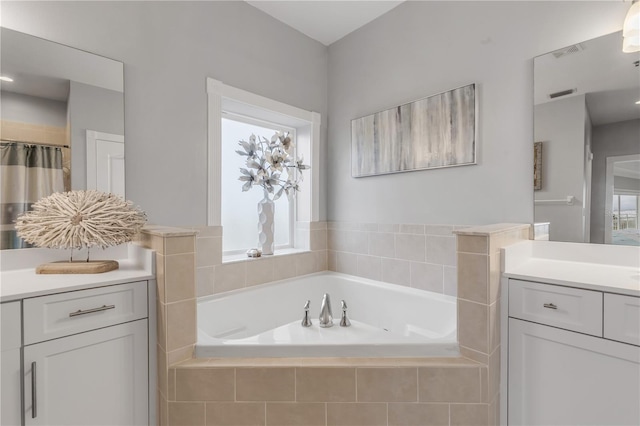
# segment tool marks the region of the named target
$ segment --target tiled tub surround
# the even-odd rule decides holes
[[[158,331],[159,341],[171,348],[191,338],[193,343],[171,350],[158,346],[159,419],[161,425],[353,425],[496,425],[499,406],[499,318],[496,314],[500,269],[499,248],[522,239],[529,239],[529,225],[500,224],[487,227],[469,228],[459,232],[457,263],[459,273],[458,318],[459,342],[464,356],[455,358],[318,358],[190,359],[195,338],[195,298],[177,302],[160,303]],[[177,294],[168,288],[189,286],[189,280],[163,280],[166,294]],[[181,238],[179,234],[167,232],[162,239],[164,249],[187,242],[169,242],[170,238]],[[167,259],[175,253],[165,255],[163,268],[173,269]],[[173,303],[186,309],[171,309]],[[163,276],[169,276],[169,269],[163,269]],[[246,268],[242,280],[246,286]],[[195,295],[195,279],[191,283]],[[427,254],[425,237],[425,264]]]
[[[347,222],[329,222],[327,231],[328,253],[328,265],[330,270],[395,284],[456,296],[457,286],[456,257],[456,239],[453,231],[464,227],[447,225],[397,224],[355,223]]]

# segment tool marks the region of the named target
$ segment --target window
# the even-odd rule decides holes
[[[244,182],[238,180],[240,168],[246,168],[246,158],[236,153],[236,149],[241,149],[238,145],[239,140],[248,141],[250,136],[263,137],[269,140],[276,131],[289,132],[295,145],[295,129],[272,123],[264,122],[228,113],[223,113],[222,124],[222,205],[223,246],[225,253],[230,254],[242,253],[249,248],[257,246],[257,204],[263,197],[263,190],[256,185],[246,192],[242,192],[242,186]],[[275,203],[275,249],[289,248],[294,246],[294,227],[291,218],[295,217],[295,202],[290,202],[286,196],[281,196]]]
[[[253,134],[269,139],[277,131],[287,131],[293,136],[297,156],[302,156],[311,169],[306,171],[298,193],[290,204],[285,196],[276,201],[275,243],[276,249],[309,250],[309,222],[319,221],[319,168],[318,163],[319,151],[320,117],[318,113],[308,111],[226,85],[221,82],[207,78],[208,106],[208,226],[223,226],[223,259],[228,256],[241,253],[257,245],[257,204],[264,196],[257,186],[246,192],[242,192],[242,182],[238,180],[240,167],[244,167],[245,159],[235,152],[241,139],[247,140]]]

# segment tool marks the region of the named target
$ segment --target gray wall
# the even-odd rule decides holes
[[[328,219],[364,222],[473,224],[507,221],[528,222],[533,221],[533,62],[532,57],[572,44],[619,30],[629,5],[621,2],[451,2],[412,1],[404,3],[375,21],[330,46],[329,51],[329,105],[330,117],[328,143],[330,172],[328,176]],[[479,83],[479,132],[478,165],[355,179],[350,177],[350,120],[419,98],[470,83]]]
[[[71,129],[71,158],[72,162],[71,171],[71,189],[86,189],[86,130],[90,130],[121,135],[124,135],[124,103],[123,94],[119,92],[71,81],[70,86],[68,116]]]
[[[534,192],[535,200],[560,200],[572,195],[579,200],[572,206],[558,204],[536,204],[534,208],[534,217],[536,222],[550,222],[549,237],[551,241],[584,242],[582,209],[585,165],[586,124],[588,120],[584,94],[545,103],[535,106],[534,141],[543,143],[542,152],[542,189]]]
[[[25,95],[6,91],[0,92],[0,100],[1,108],[0,115],[3,120],[14,121],[41,125],[61,127],[66,127],[67,121],[67,103],[65,102]]]
[[[592,142],[594,156],[592,166],[591,226],[591,243],[604,243],[605,198],[606,194],[606,157],[640,154],[640,120],[630,120],[622,122],[593,127]]]
[[[205,80],[209,76],[231,85],[308,110],[319,112],[326,124],[327,102],[327,48],[243,2],[20,2],[4,1],[0,4],[3,26],[122,61],[125,65],[125,122],[126,196],[147,211],[151,223],[171,225],[206,225],[207,147],[207,102]],[[321,206],[325,206],[324,195],[325,185],[321,183]]]

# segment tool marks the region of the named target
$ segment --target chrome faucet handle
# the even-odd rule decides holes
[[[309,316],[309,312],[310,300],[307,300],[304,306],[304,316],[302,320],[301,325],[304,327],[309,327],[313,325]]]
[[[347,317],[347,305],[344,299],[341,302],[342,310],[342,314],[340,324],[341,327],[348,327],[352,325]]]

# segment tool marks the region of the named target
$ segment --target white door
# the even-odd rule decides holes
[[[25,425],[76,425],[80,426],[103,425],[115,426],[148,425],[147,319],[136,321],[35,344],[24,348],[24,405]]]
[[[508,407],[508,425],[540,425],[640,425],[640,347],[621,343],[515,319],[509,319]]]
[[[125,197],[125,179],[124,156],[124,136],[87,130],[87,189],[95,189],[100,191],[113,193]]]
[[[21,302],[13,302],[0,305],[0,383],[0,425],[5,426],[21,426],[21,360],[20,356],[21,340]]]

